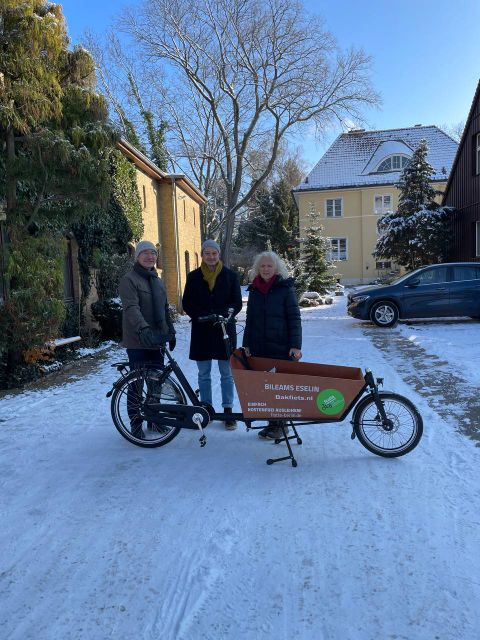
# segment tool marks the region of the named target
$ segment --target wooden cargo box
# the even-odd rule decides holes
[[[250,370],[243,365],[241,350],[236,350],[230,360],[234,379],[244,418],[261,420],[270,419],[280,419],[328,421],[339,419],[349,411],[353,403],[365,385],[363,374],[360,368],[302,362],[296,362],[277,359],[251,357],[247,359]]]

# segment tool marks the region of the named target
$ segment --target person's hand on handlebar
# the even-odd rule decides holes
[[[292,359],[293,360],[297,361],[301,359],[302,355],[302,354],[301,350],[295,348],[291,348],[289,351],[289,355]]]
[[[251,355],[250,349],[247,347],[243,347],[244,352],[247,357],[250,357]]]

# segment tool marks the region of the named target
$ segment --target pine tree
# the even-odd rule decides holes
[[[257,191],[249,205],[246,218],[239,223],[236,234],[234,238],[234,245],[236,253],[246,250],[249,255],[257,253],[266,250],[267,242],[269,235],[269,231],[267,221],[267,213],[271,207],[270,200],[270,193],[266,188],[262,188]]]
[[[379,236],[374,254],[376,258],[384,259],[388,258],[409,269],[414,269],[425,264],[445,261],[448,250],[449,224],[451,208],[442,207],[434,200],[438,192],[431,186],[431,176],[435,172],[427,160],[428,147],[426,140],[422,140],[402,174],[398,186],[400,193],[398,210],[384,215],[378,221]]]
[[[274,184],[270,192],[270,206],[266,213],[267,231],[271,240],[273,249],[280,255],[286,256],[291,248],[295,238],[298,237],[297,210],[290,188],[284,179],[282,179]]]
[[[270,242],[271,249],[282,256],[288,257],[298,238],[298,211],[289,186],[285,180],[281,179],[270,188],[264,187],[260,188],[253,197],[249,210],[247,219],[239,223],[234,245],[238,248],[251,248],[259,252],[267,249],[267,242]]]
[[[301,258],[303,262],[303,271],[297,275],[297,282],[299,290],[302,292],[309,290],[324,294],[335,284],[335,277],[332,271],[333,266],[327,257],[330,249],[330,240],[322,235],[323,229],[319,223],[317,212],[310,214],[310,225],[306,230],[306,234],[302,243]]]

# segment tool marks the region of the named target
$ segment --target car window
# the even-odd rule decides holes
[[[453,266],[453,281],[475,280],[480,278],[480,268],[472,265],[467,266]]]
[[[417,275],[417,277],[422,285],[430,284],[445,283],[447,280],[447,267],[442,267],[440,268],[428,269]]]
[[[394,285],[395,285],[400,283],[406,280],[412,278],[410,277],[418,271],[419,270],[413,270],[415,271],[410,271],[395,279],[389,284]]]

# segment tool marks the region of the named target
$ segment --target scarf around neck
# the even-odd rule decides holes
[[[215,265],[215,269],[211,272],[205,262],[202,261],[201,266],[201,271],[204,279],[207,283],[209,287],[210,292],[212,291],[215,285],[216,280],[219,274],[223,267],[223,263],[220,259],[219,262]]]
[[[151,268],[152,269],[147,269],[142,266],[137,262],[133,265],[133,270],[137,273],[142,277],[149,280],[149,279],[154,278],[158,278],[158,275],[155,269]]]
[[[155,269],[147,269],[143,267],[138,263],[134,263],[133,270],[140,276],[148,281],[152,296],[153,311],[155,324],[158,328],[162,328],[167,320],[166,317],[165,305],[166,301],[163,288],[162,283]]]
[[[252,282],[252,286],[265,296],[277,281],[278,279],[278,275],[273,276],[269,281],[265,281],[260,275],[257,275]]]

